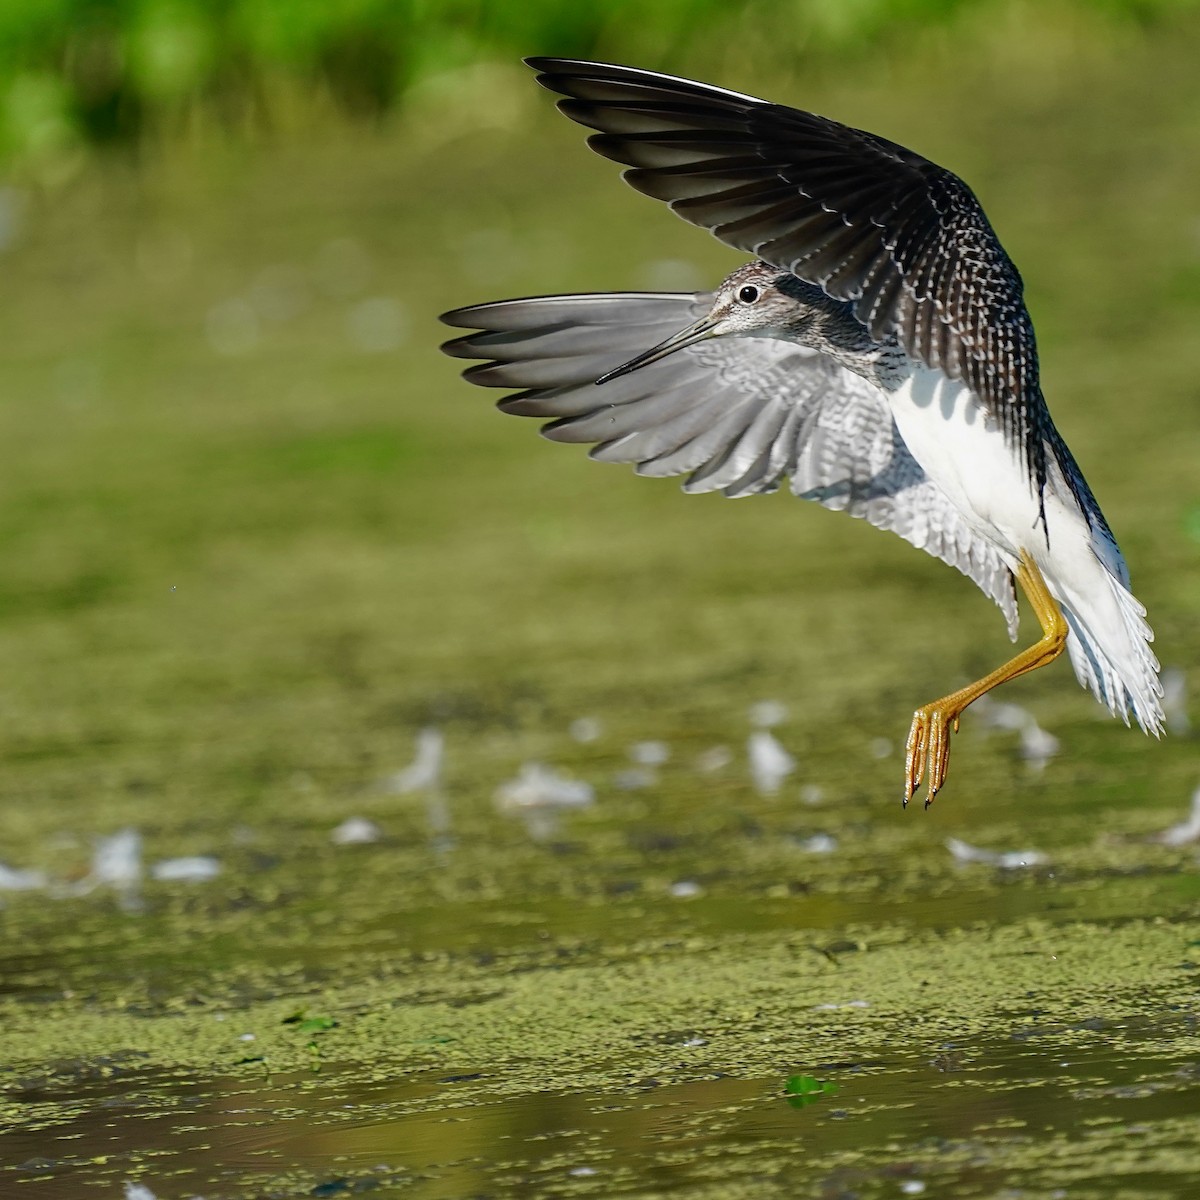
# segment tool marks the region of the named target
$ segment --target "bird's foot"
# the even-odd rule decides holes
[[[904,807],[911,801],[924,777],[928,788],[925,804],[927,809],[944,784],[948,769],[951,730],[958,732],[961,710],[947,706],[944,700],[919,708],[915,711],[906,746]]]

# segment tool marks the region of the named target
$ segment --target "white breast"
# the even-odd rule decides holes
[[[1000,424],[987,416],[972,390],[937,370],[915,367],[910,378],[888,396],[897,427],[915,460],[955,505],[972,531],[995,548],[1013,571],[1024,553],[1038,565],[1052,594],[1061,604],[1071,629],[1067,645],[1078,677],[1115,714],[1133,714],[1145,730],[1159,732],[1162,725],[1158,663],[1147,644],[1154,638],[1145,620],[1145,609],[1128,590],[1128,576],[1121,553],[1101,523],[1093,526],[1077,501],[1059,463],[1049,460],[1044,500],[1045,527],[1041,527],[1038,495],[1016,450],[1006,442]]]
[[[1039,505],[1027,471],[996,420],[988,416],[971,388],[939,371],[915,366],[911,375],[898,389],[888,394],[897,428],[914,458],[933,481],[939,485],[975,533],[996,548],[1013,567],[1021,550],[1030,547],[1037,536]]]

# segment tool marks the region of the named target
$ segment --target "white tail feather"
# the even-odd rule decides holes
[[[1145,732],[1160,736],[1163,730],[1162,687],[1158,677],[1159,664],[1149,645],[1153,640],[1153,633],[1145,618],[1146,610],[1105,563],[1101,563],[1107,588],[1107,595],[1089,597],[1087,617],[1076,606],[1064,601],[1064,611],[1070,627],[1067,648],[1078,679],[1115,715],[1120,716],[1128,725],[1130,712]]]

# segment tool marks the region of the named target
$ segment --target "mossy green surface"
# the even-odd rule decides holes
[[[941,1196],[1178,1196],[1197,1185],[1200,884],[1194,850],[1152,840],[1184,815],[1200,769],[1193,738],[1147,739],[1105,718],[1062,664],[1004,689],[1062,742],[1041,772],[971,716],[955,740],[949,786],[930,811],[900,810],[900,744],[913,706],[991,668],[1009,651],[1000,616],[967,582],[892,537],[782,496],[737,505],[592,464],[492,409],[436,351],[438,310],[508,294],[648,286],[671,273],[711,283],[737,259],[626,189],[518,72],[492,77],[493,98],[465,95],[368,134],[327,124],[254,147],[206,134],[134,165],[111,162],[46,195],[28,193],[0,292],[0,553],[0,862],[46,869],[54,888],[2,897],[0,1190],[70,1200],[140,1178],[162,1198],[333,1194],[370,1183],[396,1195],[891,1196],[916,1183]],[[1195,22],[1134,35],[1059,14],[1013,40],[964,20],[904,63],[882,53],[846,77],[721,81],[819,109],[917,146],[970,179],[1026,277],[1053,411],[1122,542],[1165,660],[1199,685],[1200,539],[1195,162],[1200,161]],[[148,860],[212,853],[223,865],[216,881],[77,893],[96,835],[139,828]],[[494,789],[534,759],[596,784],[596,800],[537,837],[493,804]],[[777,797],[755,796],[744,764],[748,706],[769,697],[790,707],[777,733],[799,764]],[[383,788],[427,724],[445,733],[448,831],[431,830],[426,798]],[[1038,849],[1048,861],[1021,871],[954,864],[945,837],[999,850]],[[629,745],[652,738],[672,750],[652,787],[619,789]],[[371,846],[334,846],[329,832],[352,813],[374,819],[384,836]],[[838,1087],[796,1108],[783,1093],[796,1074]],[[603,727],[587,745],[566,732],[585,715]],[[729,765],[704,772],[697,757],[730,746]]]

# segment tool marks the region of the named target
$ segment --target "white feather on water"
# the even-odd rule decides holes
[[[971,845],[957,838],[947,837],[944,843],[956,861],[963,863],[983,864],[1008,869],[1026,868],[1045,864],[1049,860],[1045,854],[1037,850],[1003,851],[993,851]]]
[[[46,887],[48,883],[48,877],[44,871],[32,868],[14,868],[0,862],[0,891],[17,891],[36,890]]]
[[[443,791],[443,779],[445,764],[445,739],[441,731],[435,727],[425,727],[417,733],[414,759],[407,767],[381,780],[378,786],[380,790],[393,795],[405,795],[422,791],[426,796],[426,818],[429,831],[436,846],[443,849],[451,844],[451,817],[449,805]]]
[[[119,892],[126,907],[139,907],[138,895],[144,872],[142,852],[142,836],[137,829],[129,827],[95,841],[89,873],[76,883],[56,886],[53,894],[71,896],[85,895],[101,887],[111,887]],[[149,874],[158,882],[203,882],[216,877],[221,871],[219,860],[211,856],[184,856],[158,861],[150,867]],[[37,890],[51,887],[51,881],[46,872],[35,869],[14,869],[0,863],[0,890]]]
[[[1041,728],[1031,717],[1029,722],[1020,730],[1020,752],[1024,761],[1037,771],[1043,770],[1048,761],[1058,753],[1060,746],[1058,738]]]
[[[788,707],[781,702],[773,700],[763,700],[752,705],[748,714],[750,723],[756,727],[766,729],[774,727],[785,721],[788,715]]]
[[[98,838],[95,843],[89,875],[67,889],[67,895],[85,895],[102,886],[110,886],[117,892],[119,905],[126,911],[133,912],[141,911],[142,905],[140,888],[143,873],[142,854],[142,836],[137,829],[129,827],[107,837]]]
[[[771,733],[765,730],[755,730],[749,737],[747,747],[751,773],[756,790],[762,795],[772,795],[777,794],[784,779],[793,772],[796,766],[795,760]]]
[[[703,773],[714,773],[729,765],[733,760],[733,753],[727,746],[718,745],[701,752],[695,759],[696,768]]]
[[[564,810],[585,808],[593,802],[594,790],[590,784],[574,779],[537,762],[523,764],[516,778],[499,786],[493,795],[497,810],[521,819],[530,837],[536,841],[545,841],[557,832],[560,815]]]
[[[831,835],[822,833],[810,836],[799,843],[801,849],[811,854],[828,854],[834,852],[838,846],[838,840]]]
[[[1190,814],[1184,821],[1172,826],[1152,839],[1167,846],[1181,846],[1200,840],[1200,786],[1192,795]]]
[[[1162,701],[1167,728],[1170,733],[1177,736],[1184,736],[1190,733],[1192,728],[1187,706],[1187,677],[1184,671],[1176,666],[1163,671],[1161,678],[1163,693]]]
[[[602,723],[595,717],[581,717],[571,722],[569,729],[570,736],[576,741],[582,744],[587,744],[597,741],[603,733]]]
[[[416,740],[416,752],[413,763],[381,781],[380,789],[393,794],[406,794],[420,790],[434,790],[440,787],[444,763],[444,736],[438,728],[428,727],[419,731]]]
[[[570,777],[538,762],[531,762],[522,765],[516,778],[500,785],[494,793],[495,804],[503,812],[537,809],[565,809],[586,807],[594,801],[594,790],[590,784]]]
[[[186,856],[158,861],[151,866],[150,873],[155,880],[170,882],[205,882],[217,877],[221,872],[220,862],[213,856]]]
[[[1058,738],[1040,727],[1033,715],[1023,707],[1014,703],[994,700],[985,695],[976,703],[976,710],[985,728],[1018,733],[1021,758],[1035,771],[1042,771],[1050,759],[1059,753],[1060,743]]]
[[[661,766],[670,760],[670,749],[666,744],[660,741],[643,741],[630,746],[628,753],[631,760],[638,765],[650,767]]]
[[[668,762],[671,756],[670,748],[662,741],[642,741],[628,747],[628,757],[636,765],[618,771],[613,775],[612,782],[615,787],[623,791],[639,790],[653,786],[658,782],[658,774],[656,768]]]
[[[374,843],[382,837],[382,831],[376,823],[367,818],[356,816],[349,816],[330,833],[331,841],[336,845],[357,845]]]
[[[110,836],[99,838],[95,843],[90,872],[84,881],[89,887],[109,885],[119,888],[136,886],[142,878],[142,836],[136,828],[125,828]]]
[[[1017,704],[993,699],[990,695],[984,694],[975,704],[972,709],[985,728],[1015,732],[1019,732],[1032,717],[1026,709]]]

